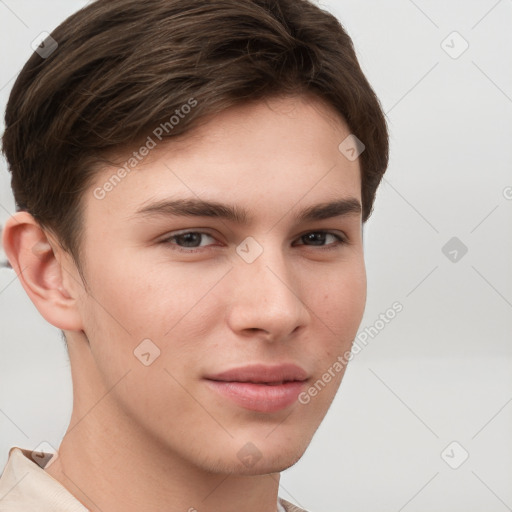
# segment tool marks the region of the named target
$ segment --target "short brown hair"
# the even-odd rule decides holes
[[[58,46],[50,55],[35,51],[21,71],[12,89],[6,110],[3,150],[12,173],[12,186],[17,208],[31,213],[41,225],[56,234],[62,247],[69,252],[80,270],[80,240],[83,226],[81,200],[97,171],[95,164],[109,151],[132,144],[157,126],[168,123],[178,108],[194,99],[195,107],[162,136],[173,137],[185,134],[206,117],[238,104],[277,95],[312,93],[325,101],[343,117],[353,134],[366,145],[361,155],[363,223],[372,211],[376,190],[388,165],[388,135],[386,123],[379,101],[360,68],[351,39],[335,17],[307,0],[210,0],[97,0],[68,18],[50,34]]]

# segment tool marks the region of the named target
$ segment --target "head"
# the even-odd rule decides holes
[[[376,190],[388,163],[388,133],[380,104],[360,68],[350,39],[336,18],[306,0],[218,0],[211,2],[172,0],[98,0],[67,19],[50,34],[58,45],[48,56],[34,53],[18,76],[7,106],[3,150],[9,165],[18,212],[6,225],[3,246],[25,289],[44,318],[65,333],[70,355],[76,403],[91,390],[111,390],[105,415],[114,422],[126,418],[153,443],[202,469],[253,474],[283,470],[299,460],[333,400],[346,368],[338,359],[350,349],[364,311],[366,284],[361,227],[371,214]],[[269,409],[216,381],[221,372],[255,364],[270,366],[294,364],[302,368],[301,382],[282,392],[293,402]],[[296,398],[320,380],[324,383],[307,403]]]

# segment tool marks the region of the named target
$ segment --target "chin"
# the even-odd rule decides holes
[[[279,473],[295,465],[301,458],[306,450],[302,450],[298,452],[279,454],[273,457],[267,457],[265,461],[262,459],[252,467],[242,467],[240,470],[240,474],[249,475],[261,475],[266,474]]]
[[[286,422],[263,429],[259,427],[237,432],[236,438],[230,442],[237,461],[237,469],[241,474],[252,475],[275,473],[283,471],[293,466],[301,459],[308,447],[321,421],[309,422],[304,418],[302,422],[294,421],[287,424]]]
[[[235,449],[236,463],[234,467],[234,472],[243,475],[258,475],[276,473],[286,470],[298,462],[303,455],[309,444],[310,440],[278,437],[276,434],[273,440],[271,435],[266,439],[261,438],[253,443],[250,440],[241,447],[237,443]]]

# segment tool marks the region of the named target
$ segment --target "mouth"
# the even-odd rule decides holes
[[[229,382],[246,382],[260,384],[278,385],[284,382],[297,381],[305,381],[308,377],[306,370],[299,366],[294,364],[283,364],[271,366],[260,364],[247,365],[249,366],[232,368],[216,374],[205,377],[210,380]]]
[[[263,413],[277,412],[288,408],[296,402],[308,379],[307,371],[296,365],[287,364],[276,366],[255,365],[231,369],[218,374],[205,377],[206,382],[211,390],[222,397],[228,399],[237,406],[253,411]]]
[[[244,383],[248,383],[264,385],[271,386],[277,386],[281,385],[285,383],[292,382],[298,382],[296,381],[285,381],[269,382],[249,381],[239,381],[237,382]],[[217,382],[221,382],[223,381],[219,381]],[[233,382],[235,381],[230,381]]]

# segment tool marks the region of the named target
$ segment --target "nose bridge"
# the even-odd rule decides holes
[[[236,281],[237,290],[233,290],[233,302],[231,310],[230,321],[233,329],[239,330],[248,329],[262,329],[274,337],[283,337],[295,330],[298,326],[306,324],[308,317],[308,312],[299,288],[293,274],[293,269],[281,247],[272,237],[266,237],[264,241],[246,240],[237,247],[237,255],[234,272],[238,275]]]

